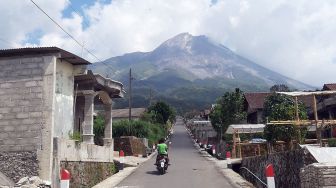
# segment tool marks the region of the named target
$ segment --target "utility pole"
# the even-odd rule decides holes
[[[131,69],[130,67],[129,74],[129,121],[131,121],[132,117],[131,119],[132,104],[132,76]]]

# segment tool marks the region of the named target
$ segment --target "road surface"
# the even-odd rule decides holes
[[[121,188],[211,188],[222,187],[229,188],[234,186],[229,184],[225,177],[217,170],[213,164],[205,159],[201,155],[196,149],[186,130],[182,120],[178,119],[174,128],[174,133],[171,139],[172,144],[170,145],[169,152],[170,161],[171,164],[168,169],[166,174],[162,175],[159,175],[154,164],[156,156],[154,157],[142,165],[132,174],[125,179],[116,187]]]

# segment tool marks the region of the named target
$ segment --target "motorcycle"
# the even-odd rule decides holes
[[[167,156],[163,155],[160,155],[158,158],[157,164],[156,162],[158,172],[162,175],[166,173],[166,171],[168,168],[168,163]]]

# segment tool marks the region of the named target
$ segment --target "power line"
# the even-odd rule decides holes
[[[73,12],[79,16],[79,17],[83,17],[83,22],[86,27],[89,27],[90,25],[86,20],[84,15],[82,16],[80,12],[75,8],[71,5],[71,1],[69,0],[69,6],[73,11]],[[99,42],[102,43],[106,46],[107,46],[104,40],[103,40],[98,36],[95,37],[99,37]],[[105,63],[101,61],[101,63],[109,68],[110,68],[113,70],[112,66],[111,68],[110,66],[111,65],[105,64]],[[109,77],[109,75],[106,76]]]
[[[81,47],[88,53],[95,58],[100,62],[112,70],[114,69],[100,59],[95,55],[88,49],[77,40],[68,32],[59,24],[52,18],[39,6],[32,0],[29,0],[42,12],[55,24],[65,33]]]

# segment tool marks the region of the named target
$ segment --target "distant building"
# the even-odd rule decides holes
[[[263,116],[264,102],[266,98],[267,97],[271,95],[271,93],[269,92],[261,92],[259,93],[244,93],[245,100],[244,105],[245,110],[247,113],[247,123],[255,124],[262,123],[263,121]]]
[[[112,110],[112,117],[114,121],[123,120],[128,120],[129,118],[129,108],[124,108],[126,109],[116,109]],[[132,108],[131,112],[131,116],[132,120],[138,120],[145,114],[146,110],[146,108]]]
[[[200,118],[204,120],[211,120],[209,118],[211,111],[210,109],[207,109],[200,111]]]

